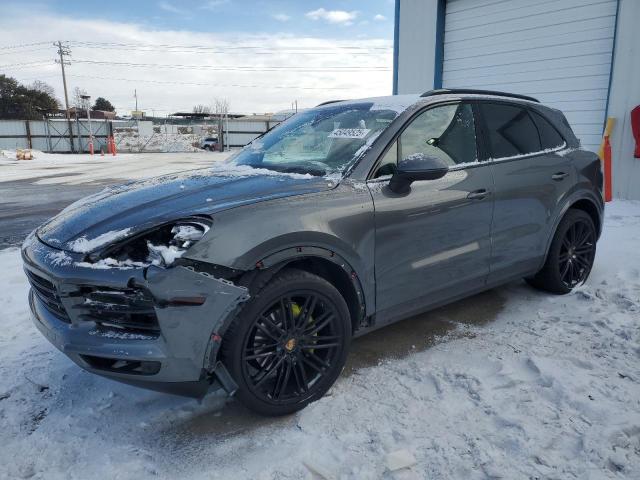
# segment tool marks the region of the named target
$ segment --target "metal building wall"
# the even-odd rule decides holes
[[[437,0],[396,0],[396,11],[398,15],[396,19],[397,41],[394,46],[396,59],[396,70],[394,74],[396,86],[394,94],[420,93],[434,88],[434,80],[436,73],[435,65],[437,46],[438,7],[441,2]]]
[[[260,135],[272,128],[280,122],[276,121],[252,120],[240,119],[230,119],[223,123],[224,133],[224,141],[225,147],[234,148],[243,147]]]
[[[634,140],[632,134],[630,118],[630,111],[640,104],[640,29],[637,24],[640,19],[640,0],[620,0],[617,28],[616,43],[611,80],[611,85],[607,115],[616,119],[616,124],[611,138],[613,173],[613,197],[640,200],[640,158],[634,158]]]
[[[59,119],[50,119],[48,120],[0,120],[0,149],[26,149],[30,148],[47,152],[72,152],[69,137],[69,129],[67,120]],[[72,120],[72,132],[74,139],[74,150],[85,152],[89,150],[88,144],[89,140],[89,125],[88,120]],[[98,153],[101,147],[106,150],[106,138],[110,129],[108,121],[98,120],[90,122],[94,140],[94,148]]]

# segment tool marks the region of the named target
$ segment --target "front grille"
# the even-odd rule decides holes
[[[72,308],[77,312],[79,320],[90,320],[104,327],[112,327],[149,333],[159,333],[159,327],[152,297],[146,290],[139,288],[116,289],[101,287],[82,287],[80,296],[84,298],[84,302],[78,303]]]
[[[42,302],[48,310],[61,320],[69,323],[70,320],[57,292],[57,290],[54,284],[29,270],[25,270],[28,279],[33,291]]]

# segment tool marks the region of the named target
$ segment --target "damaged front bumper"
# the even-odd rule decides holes
[[[221,337],[237,305],[248,298],[247,289],[188,267],[159,268],[154,266],[131,269],[107,268],[92,268],[83,262],[83,256],[54,249],[32,237],[22,248],[24,268],[31,285],[29,300],[33,321],[42,334],[55,346],[85,370],[119,381],[151,389],[199,398],[212,388],[222,387],[232,394],[235,385],[222,364],[217,360]]]

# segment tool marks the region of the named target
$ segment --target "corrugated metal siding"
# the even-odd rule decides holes
[[[71,151],[68,136],[68,122],[64,120],[51,120],[47,121],[29,120],[29,125],[31,141],[31,148],[44,151],[67,152]],[[0,149],[29,148],[26,124],[25,120],[1,120],[0,125]],[[89,130],[87,120],[72,120],[72,130],[74,134],[74,143],[77,151],[82,146],[82,151],[88,151]],[[101,147],[106,150],[106,136],[109,131],[108,123],[103,120],[92,121],[92,131],[94,138],[94,151],[99,151]],[[78,129],[82,135],[82,140],[78,135]]]
[[[230,119],[230,120],[223,122],[225,137],[225,146],[234,147],[240,147],[247,144],[270,128],[271,128],[279,123],[274,121]]]
[[[28,143],[26,138],[9,137],[11,138],[0,138],[0,149],[4,149],[11,150],[21,148],[28,148]]]
[[[585,147],[594,150],[599,147],[605,114],[614,38],[617,0],[611,0],[552,0],[448,0],[446,8],[444,43],[443,83],[444,88],[477,88],[499,90],[536,96],[542,102],[562,110]]]

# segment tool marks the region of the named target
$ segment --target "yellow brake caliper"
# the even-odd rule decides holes
[[[302,309],[297,303],[293,302],[291,302],[291,310],[293,315],[296,320],[301,313],[302,313]],[[308,323],[312,323],[313,319],[310,315]],[[313,353],[315,349],[311,349],[310,352]],[[317,332],[313,335],[317,336]]]

